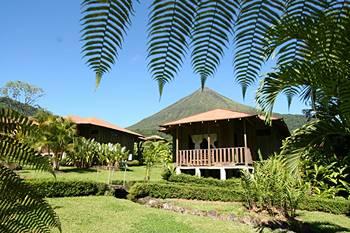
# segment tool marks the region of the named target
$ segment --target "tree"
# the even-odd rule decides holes
[[[36,103],[38,99],[42,97],[44,93],[43,89],[22,81],[8,81],[0,90],[1,95],[32,106]]]
[[[213,76],[225,52],[231,41],[235,41],[233,58],[236,80],[241,84],[244,97],[248,87],[258,79],[261,68],[266,60],[265,49],[266,36],[271,26],[284,18],[293,20],[315,15],[320,11],[326,10],[337,13],[349,8],[349,0],[248,0],[153,0],[150,9],[149,20],[148,65],[153,78],[158,82],[161,95],[164,85],[175,78],[184,60],[186,53],[190,50],[193,69],[200,79],[203,86],[208,77]],[[118,57],[118,53],[122,46],[127,29],[131,23],[131,16],[134,11],[134,6],[137,0],[106,0],[102,1],[88,0],[82,0],[82,37],[83,44],[82,51],[89,67],[96,73],[97,84],[99,83],[103,74],[109,71]],[[287,64],[299,55],[300,45],[297,41],[293,41],[283,50],[286,55],[277,60],[278,64]]]
[[[143,146],[143,154],[144,162],[146,166],[145,175],[145,181],[150,181],[151,169],[156,163],[161,163],[164,165],[166,165],[171,162],[171,152],[169,148],[169,144],[161,141],[154,142],[150,141],[146,141]]]
[[[19,131],[23,134],[29,136],[32,132],[36,131],[36,127],[29,119],[24,117],[13,111],[4,109],[0,109],[0,231],[5,233],[38,232],[49,232],[52,227],[58,228],[61,232],[61,226],[58,218],[53,209],[32,187],[27,184],[15,173],[4,165],[1,161],[12,161],[23,165],[30,166],[37,170],[46,171],[54,174],[48,158],[42,156],[28,145],[17,139],[16,135]]]
[[[297,41],[300,46],[297,51],[298,55],[293,61],[286,64],[277,64],[275,71],[268,73],[258,91],[257,100],[263,111],[265,111],[268,117],[272,114],[273,106],[278,94],[286,92],[289,98],[298,95],[311,105],[311,116],[315,119],[294,132],[284,143],[282,149],[282,154],[287,155],[289,159],[290,168],[296,170],[301,157],[309,155],[317,151],[321,151],[329,156],[335,155],[339,158],[350,155],[350,103],[350,41],[349,37],[350,25],[350,8],[339,11],[324,11],[315,16],[306,17],[301,20],[291,20],[284,18],[271,29],[268,46],[268,54],[276,53],[282,59],[290,55],[284,51],[292,41]]]
[[[45,112],[40,112],[34,117],[38,125],[39,131],[37,135],[32,139],[32,144],[43,152],[51,156],[54,170],[59,170],[59,163],[62,158],[63,154],[72,150],[73,148],[73,139],[76,135],[76,125],[70,121],[65,119],[61,117],[55,116]]]

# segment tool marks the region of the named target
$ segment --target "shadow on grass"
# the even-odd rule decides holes
[[[66,168],[58,171],[58,172],[65,173],[88,173],[97,172],[97,169],[93,168],[77,168],[74,167],[70,168]]]
[[[346,232],[350,232],[350,229],[339,225],[327,222],[304,222],[296,220],[292,220],[290,221],[270,221],[262,224],[261,226],[257,227],[258,232],[263,232],[264,228],[269,228],[273,230],[281,229],[288,230],[299,233],[333,233]]]

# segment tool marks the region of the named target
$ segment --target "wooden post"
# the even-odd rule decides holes
[[[176,165],[178,166],[180,165],[179,154],[179,141],[178,136],[179,138],[178,126],[176,129],[176,147],[175,145],[176,149]]]
[[[210,167],[211,165],[211,151],[210,148],[211,150],[210,145],[211,141],[210,140],[210,133],[209,135],[210,131],[209,128],[209,124],[208,122],[208,127],[207,131],[208,135],[207,142],[208,140],[208,162]]]
[[[247,120],[243,119],[244,133],[244,157],[245,165],[247,165],[247,132],[246,125],[246,121]]]

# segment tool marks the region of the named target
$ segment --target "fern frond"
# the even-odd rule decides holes
[[[53,175],[53,171],[50,162],[48,158],[43,156],[37,152],[29,146],[11,137],[4,136],[0,136],[0,160],[15,162],[21,165],[27,165],[33,167],[34,169],[51,172]]]
[[[148,66],[151,72],[153,79],[158,82],[160,96],[162,95],[162,91],[165,84],[174,78],[183,62],[184,57],[188,48],[187,40],[190,35],[198,0],[155,0],[151,6],[151,13],[149,23],[149,36],[148,51],[149,61]]]
[[[278,21],[284,8],[283,1],[277,0],[242,0],[241,6],[241,10],[236,27],[236,49],[234,61],[234,64],[236,80],[241,84],[242,88],[243,98],[245,95],[248,87],[257,80],[260,69],[265,60],[266,57],[264,53],[265,37],[266,33],[270,26]]]
[[[21,132],[22,134],[26,134],[30,131],[34,130],[33,123],[30,119],[19,114],[19,113],[7,108],[1,108],[0,111],[0,134],[13,135],[17,133],[17,132]]]
[[[103,74],[109,71],[114,63],[118,55],[118,51],[121,47],[126,30],[130,23],[130,18],[133,12],[133,0],[84,0],[82,3],[82,12],[83,16],[81,20],[83,25],[81,39],[84,43],[82,47],[82,51],[87,60],[86,62],[91,69],[96,73],[96,85],[98,86]]]
[[[234,27],[234,19],[236,15],[238,7],[238,1],[232,0],[227,1],[219,0],[202,0],[199,5],[195,20],[195,24],[193,32],[191,48],[193,49],[192,54],[192,63],[195,73],[199,74],[201,80],[202,88],[204,87],[206,79],[214,74],[224,53],[224,49],[228,43]]]
[[[0,165],[0,231],[4,233],[17,233],[28,232],[49,233],[53,227],[58,228],[61,233],[61,225],[59,219],[50,205],[38,195],[36,193],[33,189],[22,181],[14,172],[7,168]]]

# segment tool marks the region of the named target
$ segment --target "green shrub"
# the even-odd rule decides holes
[[[248,207],[255,210],[266,210],[270,215],[281,214],[287,217],[295,217],[295,212],[300,202],[304,197],[306,190],[306,186],[298,176],[291,173],[286,169],[284,161],[280,156],[271,156],[269,159],[262,161],[256,163],[254,167],[254,174],[252,174],[247,171],[243,171],[242,183],[243,187],[245,200]]]
[[[163,198],[161,199],[170,198],[193,199],[201,200],[216,201],[242,201],[242,193],[232,189],[221,188],[217,187],[200,187],[191,185],[187,185],[166,183],[137,183],[133,185],[129,191],[129,199],[136,199],[148,196],[156,198]]]
[[[110,190],[107,185],[103,183],[90,182],[78,181],[44,181],[36,182],[30,181],[29,185],[34,187],[42,197],[63,197],[78,196],[99,195],[103,195]]]
[[[130,188],[128,198],[132,200],[149,196],[151,197],[164,199],[167,198],[193,199],[209,201],[244,201],[244,194],[236,190],[216,187],[200,187],[187,184],[161,183],[136,183]],[[302,210],[327,212],[335,214],[350,214],[350,200],[340,199],[342,198],[330,199],[325,199],[314,197],[308,197],[299,202],[298,209]]]
[[[169,163],[168,164],[164,164],[162,173],[161,174],[162,179],[167,181],[169,180],[171,176],[175,175],[175,166],[173,164]]]
[[[341,198],[329,199],[314,197],[310,197],[308,198],[307,198],[299,204],[299,209],[303,210],[314,211],[318,211],[327,212],[335,214],[344,214],[349,215],[350,213],[350,200],[348,200]]]
[[[230,188],[242,190],[241,179],[237,178],[234,178],[226,180],[220,180],[213,178],[206,178],[189,175],[183,174],[178,175],[174,174],[169,177],[168,181],[170,182],[191,184],[203,186],[213,186],[217,187]]]

